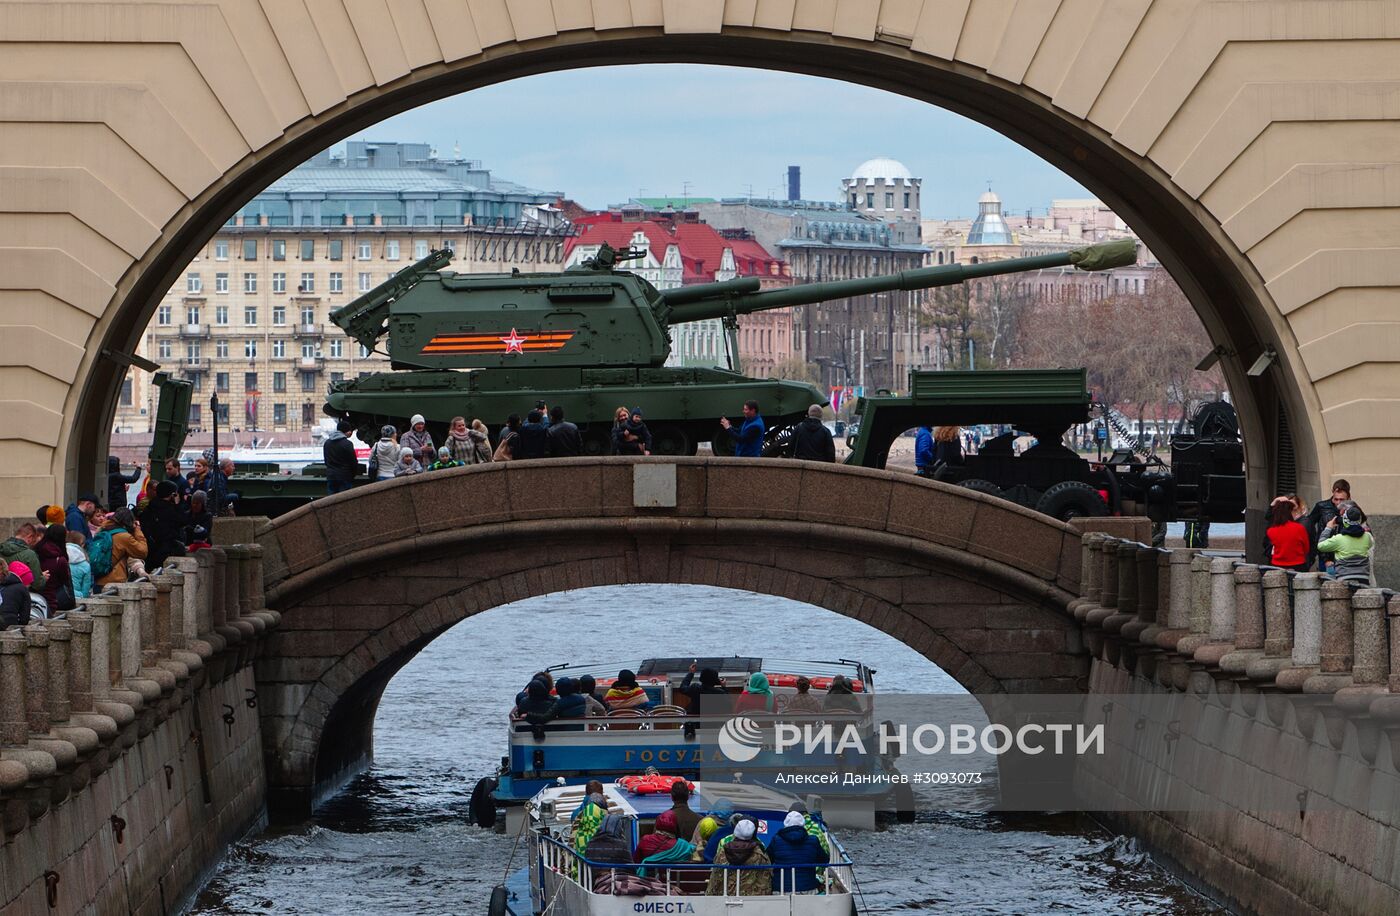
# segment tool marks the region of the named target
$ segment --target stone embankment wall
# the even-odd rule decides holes
[[[1372,914],[1400,912],[1400,771],[1400,596],[1383,589],[1355,588],[1314,573],[1297,574],[1186,550],[1161,550],[1095,532],[1083,537],[1084,596],[1069,607],[1085,627],[1085,641],[1093,656],[1090,690],[1095,694],[1140,697],[1142,710],[1178,709],[1179,718],[1104,709],[1113,703],[1088,705],[1106,726],[1109,754],[1080,761],[1076,778],[1083,797],[1112,801],[1118,810],[1102,816],[1175,862],[1185,877],[1244,912],[1267,914]]]
[[[281,616],[263,606],[261,547],[234,545],[175,560],[150,582],[119,585],[117,595],[87,599],[65,618],[0,634],[0,916],[81,913],[163,914],[180,908],[233,840],[264,819],[266,791],[252,664]]]

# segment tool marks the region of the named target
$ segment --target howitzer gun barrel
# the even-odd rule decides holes
[[[1136,242],[1130,238],[1057,253],[1024,258],[990,261],[974,264],[957,264],[908,270],[889,275],[801,285],[787,288],[747,293],[730,292],[726,287],[739,281],[730,281],[666,292],[662,295],[671,307],[668,319],[671,324],[726,317],[777,308],[814,303],[896,290],[915,290],[952,285],[984,277],[1069,266],[1085,270],[1101,270],[1131,265],[1136,262]]]
[[[343,306],[330,312],[330,320],[369,349],[374,349],[379,337],[383,336],[390,303],[407,292],[427,274],[439,270],[452,261],[453,253],[446,248],[430,252],[427,256],[395,273],[387,280]]]

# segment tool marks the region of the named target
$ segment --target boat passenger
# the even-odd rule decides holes
[[[649,699],[646,693],[637,683],[635,673],[628,669],[623,669],[605,696],[605,701],[610,711],[614,710],[632,708],[644,708],[649,705]]]
[[[601,717],[607,715],[608,709],[602,698],[597,695],[596,688],[596,681],[592,675],[583,675],[578,680],[578,687],[580,695],[584,698],[587,709],[587,716],[592,717]]]
[[[768,854],[773,865],[806,867],[786,867],[772,872],[771,880],[773,892],[780,893],[815,894],[820,892],[816,874],[816,866],[825,864],[829,859],[818,840],[807,831],[803,813],[791,810],[784,819],[783,826],[768,843]]]
[[[606,815],[584,849],[584,856],[590,863],[601,864],[613,864],[631,866],[633,861],[630,839],[631,831],[628,817],[615,813]],[[634,871],[630,867],[624,870],[629,875]]]
[[[717,670],[711,667],[707,667],[699,671],[699,684],[692,683],[696,672],[696,664],[692,663],[676,691],[688,698],[688,709],[693,714],[726,714],[730,711],[732,704],[730,697]],[[701,701],[704,696],[724,697],[723,702],[712,700]]]
[[[591,797],[596,794],[599,795],[604,795],[604,788],[602,782],[596,779],[590,779],[585,786],[585,792],[583,801],[574,809],[570,816],[571,821],[575,820],[584,809],[590,802]]]
[[[688,862],[694,849],[690,842],[677,836],[677,820],[674,810],[669,809],[657,815],[652,832],[640,840],[634,857],[640,864],[658,864]],[[646,878],[647,869],[640,869],[638,875]]]
[[[761,672],[754,672],[750,677],[746,687],[736,700],[734,710],[736,714],[746,712],[774,712],[774,698],[766,675]]]
[[[836,675],[823,702],[823,712],[852,713],[859,713],[863,710],[860,699],[855,695],[850,680],[843,675]]]
[[[810,679],[805,676],[799,676],[795,683],[797,693],[790,700],[786,708],[787,712],[797,714],[820,714],[822,710],[822,702],[810,693],[811,683]]]
[[[714,865],[755,866],[764,866],[772,864],[768,852],[755,838],[757,827],[753,820],[745,817],[735,825],[733,836],[718,851],[714,860]],[[736,871],[718,869],[712,870],[706,894],[710,896],[733,896],[737,885],[737,893],[741,896],[764,896],[772,894],[773,880],[765,869],[755,867]]]
[[[581,719],[587,716],[587,704],[583,696],[578,693],[576,680],[569,677],[561,677],[556,683],[555,688],[557,695],[554,713],[555,717],[561,719]],[[552,726],[552,730],[569,731],[581,731],[586,728],[582,723]]]
[[[730,815],[727,822],[715,830],[706,844],[703,857],[705,862],[713,862],[722,844],[733,836],[735,828],[739,822],[748,816],[737,812]]]
[[[554,717],[556,703],[550,696],[549,689],[543,681],[533,679],[526,689],[526,699],[515,708],[515,718],[527,722],[532,725],[543,725]]]
[[[697,862],[704,861],[704,850],[710,839],[716,831],[726,824],[733,813],[733,805],[728,799],[720,798],[715,800],[714,804],[704,817],[700,819],[692,835],[691,842],[697,849],[692,855],[692,860]]]
[[[829,845],[824,828],[811,816],[805,803],[799,800],[792,803],[789,808],[789,812],[797,812],[803,815],[804,823],[809,834],[817,838],[823,850],[824,861],[829,855]]]
[[[573,847],[578,854],[585,855],[586,848],[608,815],[606,799],[599,786],[601,791],[590,793],[573,817]]]
[[[702,817],[690,808],[688,802],[691,792],[684,780],[678,780],[672,784],[670,793],[673,804],[670,810],[675,816],[677,824],[677,836],[682,838],[691,837],[695,832]]]

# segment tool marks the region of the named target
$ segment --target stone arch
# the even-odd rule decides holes
[[[223,217],[306,154],[388,114],[447,94],[533,72],[618,62],[681,61],[741,64],[819,74],[878,86],[945,106],[996,128],[1074,175],[1133,221],[1180,282],[1227,353],[1224,364],[1246,421],[1253,502],[1262,504],[1291,462],[1299,490],[1314,487],[1323,473],[1344,473],[1365,488],[1372,514],[1400,512],[1400,473],[1386,460],[1400,414],[1393,359],[1396,222],[1396,31],[1393,0],[1292,3],[1151,2],[1011,6],[936,0],[588,0],[427,0],[268,4],[199,2],[133,8],[91,0],[74,5],[24,4],[7,10],[0,103],[10,142],[0,158],[7,203],[0,224],[0,307],[9,330],[0,339],[7,380],[0,457],[0,504],[19,515],[46,489],[56,498],[96,479],[123,366],[161,291]],[[1278,351],[1278,366],[1254,381],[1242,372],[1268,346]]]
[[[282,612],[283,624],[257,667],[272,784],[288,802],[303,801],[368,759],[374,710],[388,680],[429,641],[463,619],[506,603],[564,590],[634,581],[710,585],[787,597],[859,619],[910,645],[974,693],[1077,691],[1088,668],[1077,625],[1064,610],[1078,582],[1079,538],[1068,526],[1000,501],[902,474],[804,463],[692,459],[677,461],[677,508],[640,510],[631,505],[633,467],[658,460],[578,459],[463,469],[368,487],[316,503],[276,521],[261,533],[271,604]],[[483,517],[457,515],[465,504],[499,507]],[[402,518],[365,536],[357,524]]]

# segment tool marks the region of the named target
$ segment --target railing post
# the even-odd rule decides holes
[[[1234,650],[1233,639],[1235,634],[1236,620],[1234,574],[1234,560],[1216,557],[1210,560],[1210,606],[1207,642],[1196,649],[1194,659],[1197,663],[1210,667],[1217,667],[1222,657]]]
[[[6,702],[0,704],[0,746],[13,747],[22,747],[27,744],[29,730],[27,718],[27,684],[25,666],[25,657],[27,650],[27,638],[20,629],[0,631],[0,687],[6,698]]]
[[[1147,546],[1139,546],[1136,552],[1137,574],[1137,612],[1134,619],[1125,623],[1120,631],[1125,640],[1140,641],[1147,630],[1156,627],[1160,596],[1159,571],[1166,554],[1164,550]]]
[[[125,583],[117,585],[117,593],[121,603],[119,622],[120,652],[120,673],[123,686],[127,689],[140,694],[145,704],[150,705],[159,699],[162,691],[159,683],[143,676],[142,665],[141,628],[141,583]],[[143,721],[143,729],[151,727]]]
[[[1301,691],[1305,681],[1319,671],[1322,622],[1321,590],[1323,575],[1316,573],[1298,573],[1293,578],[1293,642],[1291,664],[1279,673],[1274,683],[1281,689],[1291,691]]]
[[[1262,655],[1250,661],[1246,667],[1246,673],[1251,679],[1266,682],[1274,681],[1280,672],[1292,664],[1293,625],[1290,593],[1289,574],[1281,569],[1267,569],[1261,575],[1261,586],[1265,629]]]
[[[1386,625],[1386,595],[1381,589],[1363,588],[1352,594],[1353,651],[1352,684],[1339,689],[1334,696],[1334,702],[1346,712],[1357,715],[1365,714],[1376,698],[1387,693],[1389,666]]]
[[[1119,633],[1124,625],[1135,618],[1139,603],[1139,576],[1137,566],[1137,555],[1140,544],[1130,541],[1121,541],[1118,545],[1118,578],[1116,606],[1111,613],[1102,619],[1101,625],[1106,633]]]
[[[1195,554],[1194,549],[1171,549],[1166,552],[1167,572],[1166,579],[1165,626],[1152,635],[1159,649],[1169,652],[1175,652],[1178,642],[1190,633],[1190,621],[1192,590],[1191,564]]]
[[[1240,677],[1245,677],[1249,663],[1263,656],[1264,633],[1263,596],[1261,586],[1262,572],[1259,566],[1244,563],[1234,569],[1235,630],[1233,641],[1234,649],[1221,658],[1219,664],[1223,672]]]
[[[1304,693],[1329,695],[1344,687],[1352,686],[1353,680],[1352,672],[1353,660],[1352,589],[1344,583],[1328,579],[1321,583],[1321,637],[1318,673],[1307,679],[1302,686]]]
[[[154,636],[155,658],[154,667],[169,672],[176,682],[189,678],[190,670],[186,663],[175,656],[172,631],[172,606],[180,597],[182,574],[172,567],[171,572],[154,575],[151,579],[154,595]]]
[[[1082,622],[1089,611],[1098,606],[1101,595],[1102,581],[1103,545],[1105,537],[1101,532],[1091,532],[1083,536],[1081,549],[1084,557],[1081,573],[1081,590],[1084,597],[1071,603],[1071,609],[1076,619]]]

